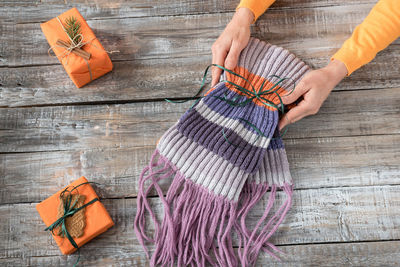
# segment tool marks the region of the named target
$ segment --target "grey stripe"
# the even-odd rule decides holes
[[[274,184],[282,186],[285,182],[288,183],[292,183],[292,178],[290,172],[289,165],[286,153],[284,148],[276,149],[277,150],[269,149],[267,150],[263,159],[260,165],[259,170],[255,173],[249,177],[249,181],[254,182],[259,184],[266,183],[270,185]]]
[[[221,195],[231,200],[237,201],[245,181],[249,175],[232,164],[221,157],[215,154],[198,144],[187,138],[178,131],[175,124],[171,130],[164,134],[157,147],[161,155],[169,159],[187,178],[211,191],[217,195]]]

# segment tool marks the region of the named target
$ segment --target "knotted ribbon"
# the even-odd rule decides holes
[[[78,49],[84,52],[80,52],[74,53],[79,56],[84,60],[87,65],[89,73],[90,79],[91,82],[93,80],[90,65],[88,60],[90,57],[90,53],[87,52],[80,49],[85,45],[91,43],[97,37],[95,37],[88,41],[84,42],[84,36],[80,33],[74,37],[74,39],[71,38],[68,33],[60,19],[56,17],[61,26],[63,30],[66,34],[70,41],[69,43],[62,42],[56,41],[60,44],[57,44],[49,48],[48,51],[49,56],[54,56],[54,55],[51,55],[50,51],[55,47],[60,47],[66,49],[63,53],[59,55],[55,54],[55,57],[60,57],[62,61],[62,59],[66,58],[67,60],[65,64],[68,64],[69,55]],[[82,54],[86,54],[86,58],[84,55]]]
[[[88,184],[99,184],[94,182],[86,182],[78,185],[74,187],[70,190],[68,190],[69,187],[65,188],[60,194],[60,202],[66,193],[66,199],[63,204],[64,215],[59,218],[53,223],[44,230],[47,231],[51,231],[54,236],[54,229],[60,226],[61,228],[61,236],[66,237],[74,248],[78,249],[79,253],[79,248],[75,241],[69,232],[66,226],[66,219],[72,216],[79,211],[88,206],[94,203],[99,200],[99,198],[95,198],[80,207],[75,207],[79,201],[77,197],[73,203],[72,198],[73,195],[72,193],[75,189],[78,192],[77,188],[83,185]],[[78,264],[80,257],[80,252],[78,258],[74,266]]]
[[[84,41],[84,37],[81,33],[77,34],[74,38],[71,38],[68,33],[60,19],[56,17],[61,26],[63,30],[66,34],[69,40],[69,43],[61,40],[57,40],[56,45],[54,45],[48,49],[48,55],[54,57],[59,57],[61,61],[62,59],[66,58],[67,60],[65,64],[68,65],[69,54],[73,53],[80,57],[84,60],[87,65],[91,82],[93,80],[92,73],[89,62],[90,57],[90,53],[81,49],[84,45],[89,44],[98,49],[98,47],[92,43],[98,37],[95,37],[88,41]],[[50,53],[54,47],[60,47],[65,49],[65,51],[57,56],[57,54],[53,55]],[[119,51],[120,50],[107,51],[105,50],[106,53],[111,54]]]
[[[286,80],[292,79],[288,77],[281,78],[277,75],[271,75],[267,78],[277,78],[280,80],[273,84],[271,88],[267,89],[265,87],[267,80],[265,78],[258,91],[250,81],[241,75],[235,72],[217,64],[211,64],[206,67],[202,80],[202,83],[199,90],[194,96],[184,100],[173,100],[166,98],[164,100],[171,103],[182,103],[196,99],[195,103],[189,108],[192,109],[200,99],[206,96],[200,96],[206,85],[206,80],[209,69],[214,66],[242,79],[248,84],[250,85],[252,90],[249,90],[238,84],[228,80],[219,81],[227,83],[233,86],[244,95],[248,97],[240,103],[239,96],[228,100],[226,92],[224,97],[212,96],[218,99],[224,101],[229,105],[233,107],[243,107],[252,101],[257,100],[264,105],[278,110],[283,115],[288,112],[284,104],[281,97],[291,95],[295,88],[295,84],[289,92],[282,96],[278,93],[279,85]],[[258,136],[256,140],[260,137],[265,137],[265,135],[253,124],[249,121],[243,118],[237,118],[247,124],[257,132]],[[264,96],[275,94],[280,102],[278,105]],[[231,144],[238,147],[238,145],[233,144],[228,140],[223,128],[222,133],[226,141]],[[279,137],[282,138],[286,133],[288,128],[286,126],[284,130]]]

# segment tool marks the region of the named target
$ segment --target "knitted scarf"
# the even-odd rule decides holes
[[[210,265],[217,266],[253,266],[261,250],[275,257],[280,250],[268,240],[277,229],[291,205],[293,186],[286,154],[278,129],[280,96],[287,94],[294,85],[310,69],[307,65],[285,49],[251,38],[249,43],[240,55],[238,65],[232,72],[225,71],[223,75],[224,80],[212,88],[181,117],[159,140],[148,165],[143,170],[140,176],[137,200],[137,212],[134,224],[137,237],[149,258],[145,241],[155,243],[154,251],[150,261],[151,266],[159,265],[164,266]],[[264,195],[269,195],[265,210],[252,230],[247,229],[246,218],[249,212]],[[164,213],[160,223],[147,197],[153,187],[156,191],[163,205]],[[146,212],[148,212],[155,225],[155,231],[152,238],[146,234]],[[274,207],[277,190],[282,190],[286,198],[279,207]],[[168,178],[173,178],[165,195],[159,183]],[[232,240],[235,232],[238,248],[234,249]]]

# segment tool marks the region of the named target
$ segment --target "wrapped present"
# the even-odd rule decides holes
[[[65,254],[70,254],[95,237],[101,234],[114,225],[114,223],[92,187],[85,177],[81,177],[65,188],[38,204],[36,207],[42,219],[48,228],[45,230],[51,230],[54,238],[62,253]]]
[[[41,24],[42,30],[50,46],[53,51],[64,67],[66,71],[74,83],[79,88],[93,80],[111,71],[113,67],[112,63],[107,53],[82,16],[76,8],[72,8],[59,16]]]

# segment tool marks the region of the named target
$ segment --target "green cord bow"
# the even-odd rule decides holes
[[[275,77],[280,80],[269,89],[264,89],[267,79],[265,79],[261,85],[260,89],[257,91],[256,89],[250,81],[244,77],[224,67],[217,64],[210,64],[206,69],[203,76],[201,86],[197,93],[194,96],[184,100],[173,100],[165,98],[165,101],[172,103],[183,103],[192,100],[196,100],[190,108],[191,110],[199,100],[205,96],[200,96],[200,95],[206,85],[206,78],[210,67],[214,66],[219,68],[227,72],[244,80],[248,84],[250,85],[252,90],[249,90],[231,81],[225,80],[219,81],[227,83],[235,87],[239,91],[245,95],[247,99],[241,102],[239,101],[241,100],[240,96],[235,97],[231,99],[227,99],[227,94],[225,91],[224,97],[216,96],[212,96],[225,102],[229,105],[235,107],[243,107],[255,99],[259,100],[263,105],[275,108],[283,114],[285,114],[285,105],[284,105],[281,97],[277,91],[281,88],[277,87],[284,81],[291,78],[282,78],[276,75],[272,75],[267,78]],[[266,137],[262,132],[262,131],[249,121],[243,118],[237,118],[247,124],[257,132],[258,136],[255,141],[255,143],[260,136]],[[280,103],[281,104],[277,105],[265,97],[272,94],[275,94],[278,98]],[[222,133],[226,141],[232,145],[237,146],[237,145],[231,143],[226,136],[223,128]],[[293,86],[289,93],[284,96],[290,95],[294,90],[295,86]],[[287,131],[287,127],[281,136],[282,138]]]
[[[94,182],[86,182],[78,185],[74,187],[70,190],[68,190],[69,187],[65,188],[60,194],[60,198],[63,198],[65,194],[67,194],[66,199],[63,204],[64,214],[63,216],[59,218],[53,223],[44,230],[47,231],[51,231],[54,236],[54,229],[61,225],[61,236],[67,238],[73,246],[75,248],[78,250],[78,258],[74,265],[74,267],[79,263],[80,255],[79,248],[75,241],[68,231],[66,225],[66,218],[72,216],[79,211],[88,206],[99,200],[98,198],[94,198],[94,199],[78,208],[74,208],[78,201],[77,198],[72,204],[72,193],[75,189],[78,192],[77,188],[83,185],[88,184],[99,184]]]

